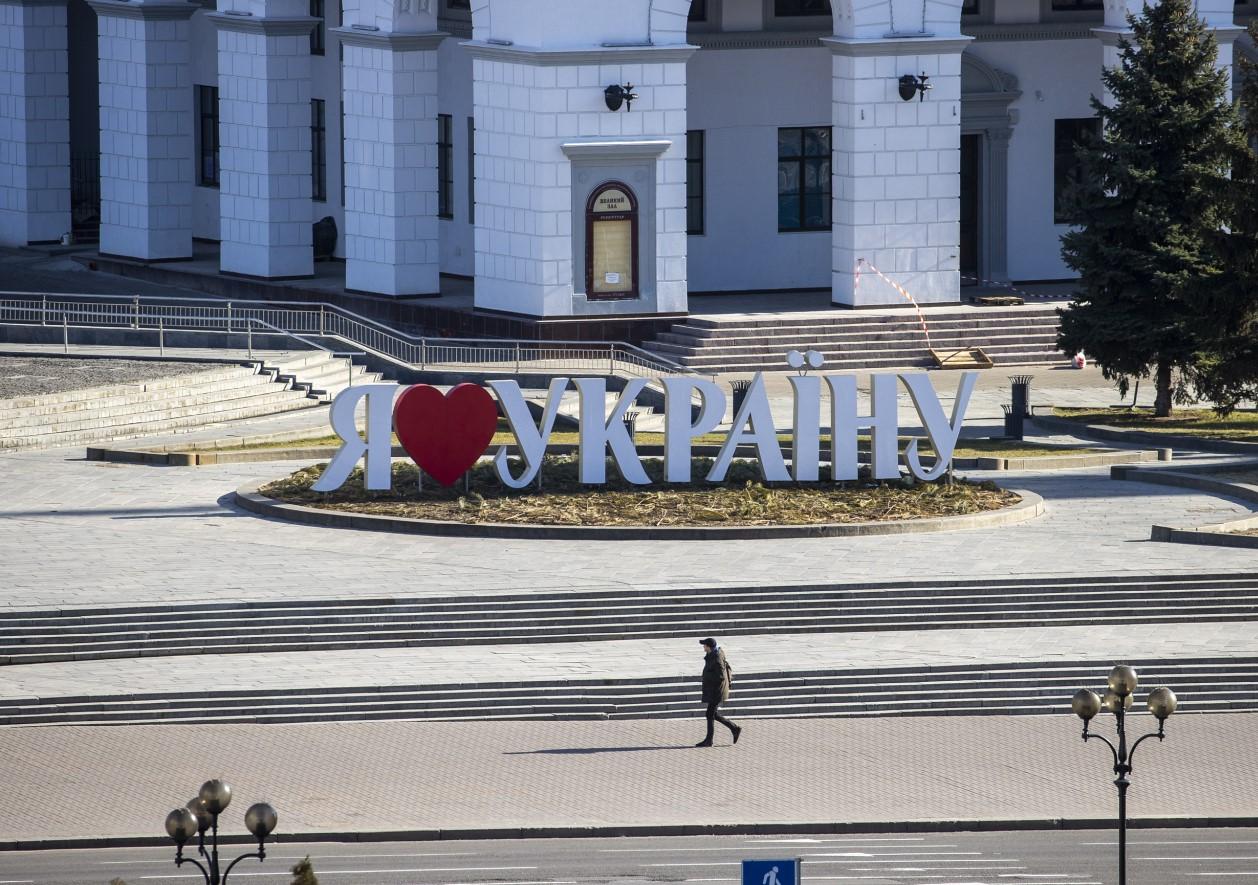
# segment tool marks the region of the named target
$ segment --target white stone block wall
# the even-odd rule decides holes
[[[58,240],[71,226],[67,21],[65,2],[0,1],[0,244],[17,245]]]
[[[267,278],[303,277],[313,275],[311,137],[311,76],[308,33],[315,21],[248,19],[219,14],[212,17],[218,25],[220,124],[220,269],[224,272]]]
[[[438,173],[437,168],[438,37],[426,41],[430,48],[416,48],[416,40],[391,45],[385,40],[369,46],[361,36],[342,33],[344,45],[345,157],[345,233],[346,287],[352,290],[391,295],[416,295],[439,293]]]
[[[871,271],[871,264],[923,304],[959,301],[960,182],[960,78],[962,41],[904,41],[887,42],[870,54],[870,46],[851,47],[835,42],[833,62],[833,302],[851,306],[904,305],[905,297]],[[900,75],[927,73],[932,88],[924,100],[903,101],[897,89]],[[857,277],[856,268],[860,258],[868,262]]]
[[[643,61],[652,50],[618,53],[633,60],[620,63],[616,50],[607,50],[598,63],[586,61],[592,53],[581,53],[581,62],[571,64],[503,59],[504,53],[481,52],[473,62],[476,129],[476,306],[538,316],[565,316],[584,311],[643,313],[640,301],[599,302],[595,307],[573,292],[584,289],[584,266],[574,266],[572,224],[584,224],[584,217],[573,218],[571,165],[561,145],[585,141],[633,141],[668,140],[672,145],[656,160],[655,243],[641,242],[640,250],[655,250],[655,311],[684,311],[686,303],[686,67],[684,59],[657,62]],[[609,112],[603,94],[607,85],[633,83],[639,97],[630,111]]]
[[[101,218],[100,252],[149,260],[188,258],[192,255],[193,114],[188,19],[198,7],[191,4],[169,5],[97,2],[99,61]]]

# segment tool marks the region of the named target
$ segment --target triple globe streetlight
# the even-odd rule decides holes
[[[213,779],[204,783],[196,796],[184,806],[171,811],[165,821],[165,829],[177,846],[175,861],[177,868],[189,862],[200,870],[207,885],[226,885],[228,875],[238,862],[247,858],[257,858],[261,863],[265,858],[265,839],[277,826],[277,814],[273,807],[264,802],[254,803],[245,813],[245,826],[258,842],[258,851],[236,857],[225,869],[221,871],[218,848],[218,817],[231,803],[232,787],[221,780]],[[183,855],[184,846],[194,835],[198,837],[198,854],[204,859],[204,863]],[[210,832],[210,842],[207,851],[206,832]]]
[[[1177,697],[1168,687],[1158,687],[1149,692],[1147,700],[1148,709],[1158,721],[1158,730],[1141,736],[1128,748],[1125,717],[1133,705],[1133,695],[1139,684],[1136,671],[1128,665],[1118,665],[1113,668],[1108,678],[1108,689],[1102,697],[1087,689],[1078,690],[1072,698],[1072,711],[1083,720],[1082,738],[1085,742],[1094,738],[1104,742],[1112,750],[1119,802],[1119,885],[1126,885],[1126,796],[1134,753],[1139,744],[1151,737],[1163,740],[1166,719],[1177,709]],[[1103,736],[1089,731],[1090,722],[1102,709],[1114,714],[1116,721],[1117,745]]]

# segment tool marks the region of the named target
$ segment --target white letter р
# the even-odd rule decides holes
[[[692,442],[697,437],[715,430],[724,417],[726,402],[725,394],[714,382],[704,379],[674,376],[661,378],[665,393],[665,481],[672,483],[688,483],[692,480],[691,469]],[[695,392],[699,395],[701,404],[698,417],[691,423],[692,396]]]
[[[399,388],[395,382],[352,386],[343,390],[334,400],[329,411],[329,418],[332,429],[343,441],[342,445],[311,489],[320,492],[334,491],[342,486],[361,458],[366,457],[365,476],[365,488],[369,490],[390,490],[391,484],[392,425],[393,401]],[[356,407],[361,400],[365,400],[367,436],[365,440],[359,435],[355,418]]]

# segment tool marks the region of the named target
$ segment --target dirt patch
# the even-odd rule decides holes
[[[1000,509],[1018,503],[1020,497],[989,482],[916,483],[909,480],[805,485],[764,483],[751,463],[735,462],[723,484],[663,485],[663,461],[648,458],[642,463],[655,485],[639,488],[620,479],[609,463],[607,485],[595,488],[578,482],[577,459],[569,457],[548,457],[542,471],[543,489],[511,490],[502,486],[490,464],[482,462],[469,472],[467,488],[462,481],[447,490],[426,477],[422,492],[417,486],[417,467],[401,460],[393,465],[393,492],[368,492],[363,489],[361,468],[335,493],[318,493],[309,489],[321,473],[323,465],[307,468],[260,488],[261,494],[287,503],[366,514],[467,523],[500,523],[575,526],[752,526],[840,524],[963,515]],[[692,475],[702,477],[711,468],[711,459],[697,458],[692,461]]]

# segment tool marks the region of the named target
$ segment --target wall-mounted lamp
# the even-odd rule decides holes
[[[915,95],[919,95],[919,101],[923,100],[927,91],[933,88],[928,82],[929,76],[923,72],[919,75],[906,74],[899,78],[899,96],[906,101],[911,101]]]
[[[631,103],[639,98],[634,92],[632,84],[612,85],[605,89],[605,102],[610,111],[618,111],[623,104],[628,112],[631,108]]]

